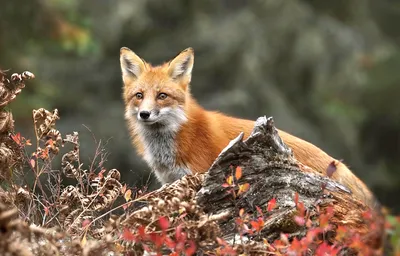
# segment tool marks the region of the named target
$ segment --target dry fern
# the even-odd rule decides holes
[[[113,169],[108,172],[106,176],[100,175],[90,183],[92,189],[90,193],[82,193],[79,187],[69,186],[62,191],[60,198],[60,205],[61,213],[59,219],[62,224],[63,228],[66,228],[70,234],[76,235],[81,234],[83,230],[82,223],[85,220],[92,220],[102,211],[111,207],[114,202],[121,193],[122,184],[119,181],[120,175],[117,170]],[[94,233],[98,233],[96,230]]]
[[[217,221],[227,216],[224,213],[213,216],[209,216],[197,205],[195,197],[199,189],[200,190],[204,175],[200,174],[186,176],[172,184],[164,186],[157,190],[135,200],[146,203],[146,205],[125,216],[119,229],[128,228],[133,234],[137,234],[139,229],[143,226],[146,233],[156,233],[161,231],[158,222],[161,217],[167,217],[170,224],[168,231],[168,235],[173,239],[175,235],[175,228],[179,226],[187,236],[187,240],[195,242],[199,247],[205,249],[210,245],[215,243],[216,239],[220,234],[220,230]],[[138,253],[143,250],[143,245],[131,243],[123,243],[125,250]],[[145,245],[151,248],[155,244],[143,242]]]
[[[10,209],[4,205],[0,203],[0,255],[19,255],[23,256],[34,255],[56,255],[59,250],[58,250],[56,242],[56,236],[55,236],[46,230],[33,225],[29,225],[18,218],[18,210],[15,208]]]
[[[21,167],[17,165],[22,162],[22,149],[10,136],[14,129],[14,120],[11,112],[3,109],[12,102],[25,86],[25,81],[34,78],[34,75],[28,71],[26,71],[21,74],[16,73],[12,74],[10,78],[7,78],[5,72],[0,70],[0,180],[7,180],[11,178],[13,169],[17,171]]]
[[[42,108],[41,108],[37,110],[33,110],[33,118],[34,122],[35,130],[36,133],[38,138],[42,138],[47,135],[50,131],[50,130],[54,128],[56,122],[59,118],[58,111],[56,108],[52,113]]]
[[[35,77],[31,72],[27,71],[24,72],[20,74],[16,73],[12,74],[10,79],[7,78],[5,72],[0,70],[0,108],[2,108],[7,105],[16,98],[16,97],[21,91],[25,86],[24,82],[27,80],[33,79]]]

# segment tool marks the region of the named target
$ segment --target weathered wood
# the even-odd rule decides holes
[[[229,212],[230,216],[225,220],[220,222],[221,229],[225,239],[230,240],[238,233],[234,219],[238,216],[239,210],[243,208],[246,213],[256,213],[256,206],[260,207],[268,218],[260,236],[252,238],[248,234],[247,239],[258,239],[262,237],[272,241],[280,237],[281,232],[289,234],[289,237],[297,236],[301,237],[306,234],[307,227],[296,224],[293,217],[296,212],[294,198],[297,192],[301,201],[311,216],[317,214],[317,208],[323,212],[329,205],[333,206],[334,214],[329,223],[336,226],[345,226],[357,230],[373,248],[381,245],[381,238],[383,234],[383,221],[380,216],[375,218],[378,228],[373,234],[369,234],[371,224],[364,220],[363,214],[370,209],[366,205],[352,197],[351,191],[343,185],[308,168],[296,161],[291,151],[283,142],[279,136],[272,118],[261,117],[257,120],[254,130],[248,139],[244,141],[242,133],[223,150],[206,174],[202,189],[197,193],[197,202],[209,214],[217,214],[221,212]],[[233,174],[236,166],[240,166],[242,170],[242,176],[237,184],[249,183],[250,187],[248,191],[234,198],[223,185],[227,176]],[[275,197],[278,207],[269,212],[265,212],[268,202]],[[334,234],[327,239],[334,240]],[[377,211],[372,212],[379,215]]]

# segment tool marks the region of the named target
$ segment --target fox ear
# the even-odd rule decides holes
[[[124,82],[126,78],[133,78],[137,79],[142,73],[145,70],[146,66],[145,62],[137,55],[131,50],[130,49],[126,47],[122,47],[120,50],[120,62],[122,73],[123,78]]]
[[[174,79],[184,79],[189,83],[191,79],[191,75],[193,67],[194,61],[194,52],[192,48],[187,48],[177,55],[174,59],[169,62],[168,72],[170,76]]]

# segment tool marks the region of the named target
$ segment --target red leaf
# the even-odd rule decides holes
[[[257,232],[260,228],[260,226],[258,222],[256,221],[251,221],[250,223],[253,229],[254,228]]]
[[[259,214],[259,215],[263,216],[263,215],[262,211],[260,207],[256,206],[256,209]]]
[[[321,228],[312,228],[314,229],[309,229],[307,232],[306,237],[306,241],[309,243],[311,243],[318,235],[319,234],[322,232]]]
[[[348,231],[346,227],[340,225],[336,230],[336,236],[335,240],[341,241],[345,240],[344,239],[347,235]]]
[[[286,235],[283,233],[281,233],[280,236],[280,240],[286,245],[290,244],[289,243],[289,241],[287,235]]]
[[[138,229],[139,237],[142,239],[146,238],[145,226],[144,228],[144,226],[140,226]]]
[[[154,244],[156,248],[160,248],[164,242],[163,236],[161,236],[161,235],[154,232],[153,232],[151,233],[150,234],[150,239]]]
[[[259,232],[264,226],[264,221],[262,217],[260,217],[255,221],[251,221],[250,223],[253,229],[255,229],[256,232]]]
[[[55,142],[51,139],[50,139],[46,141],[46,144],[50,146],[51,147],[53,147],[54,143]]]
[[[21,137],[20,133],[18,133],[14,135],[11,135],[11,137],[14,141],[15,142],[20,146],[21,146]]]
[[[223,247],[224,248],[219,248],[219,254],[216,255],[228,255],[235,256],[237,254],[236,252],[225,240],[218,237],[216,239],[219,245]]]
[[[367,220],[372,220],[373,216],[371,211],[370,210],[366,210],[368,211],[364,211],[362,214],[362,217]]]
[[[227,245],[227,243],[224,239],[217,237],[216,239],[219,245]]]
[[[236,180],[239,180],[242,176],[242,168],[239,166],[236,167],[235,176]]]
[[[91,221],[89,219],[85,219],[82,223],[82,228],[86,227],[89,223],[90,224]]]
[[[351,242],[349,246],[349,247],[353,248],[357,250],[361,250],[365,245],[361,240],[360,236],[358,235],[360,234],[356,234],[352,236]]]
[[[325,229],[329,227],[329,222],[330,216],[326,214],[321,214],[319,217],[319,224],[321,228]]]
[[[280,247],[285,247],[284,241],[283,243],[281,240],[277,239],[273,242],[273,247],[277,248]]]
[[[298,253],[302,252],[302,247],[300,241],[295,237],[292,242],[290,248],[292,250],[294,251],[292,252],[298,252]]]
[[[296,223],[300,226],[304,226],[305,222],[306,222],[304,218],[300,216],[295,216],[294,219]]]
[[[317,255],[337,255],[339,249],[335,248],[331,245],[328,245],[326,241],[323,242],[323,243],[319,245],[315,253]]]
[[[247,183],[239,185],[239,189],[238,194],[239,195],[247,191],[248,191],[249,187],[250,187],[249,183]]]
[[[306,208],[305,207],[303,203],[301,202],[299,202],[297,206],[298,211],[300,216],[304,217],[305,215]]]
[[[332,217],[334,213],[334,209],[333,206],[330,206],[326,208],[326,214],[330,217]]]
[[[267,211],[269,211],[273,210],[276,206],[276,198],[272,198],[274,199],[271,199],[268,203]]]
[[[159,224],[161,229],[164,231],[167,229],[168,229],[168,228],[170,224],[169,223],[169,219],[167,217],[161,216],[159,219]]]
[[[128,228],[125,228],[122,235],[122,238],[127,241],[133,241],[135,240],[135,236],[132,233]]]
[[[169,237],[167,236],[165,239],[165,243],[167,247],[171,249],[175,248],[176,244],[175,241],[174,241]]]
[[[193,255],[196,251],[196,244],[191,240],[187,243],[189,243],[189,247],[185,250],[185,254],[188,256],[189,256]]]
[[[312,222],[309,217],[306,222],[306,226],[307,228],[311,228],[312,224]]]
[[[242,226],[244,222],[242,218],[235,218],[235,222],[238,226]]]

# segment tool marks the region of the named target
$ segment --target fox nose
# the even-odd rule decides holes
[[[150,116],[150,112],[148,111],[141,111],[139,114],[142,119],[147,120]]]

